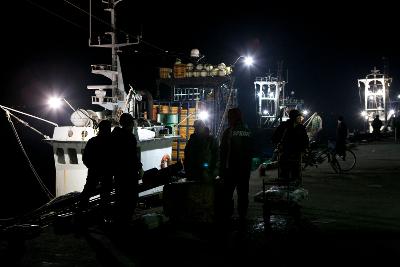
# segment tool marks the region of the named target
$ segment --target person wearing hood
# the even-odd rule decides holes
[[[114,171],[115,189],[116,199],[116,222],[119,223],[125,224],[129,223],[135,211],[138,199],[138,193],[139,173],[142,168],[142,165],[140,161],[136,138],[133,132],[134,126],[134,118],[128,113],[123,113],[120,117],[119,124],[120,122],[121,127],[115,127],[111,134],[112,136],[114,147],[113,155],[115,168]]]
[[[111,122],[108,120],[102,120],[98,126],[98,134],[90,139],[88,141],[85,147],[82,158],[83,162],[88,169],[88,174],[86,179],[86,183],[83,190],[80,195],[79,208],[79,212],[85,212],[88,208],[89,200],[91,196],[95,195],[97,186],[100,184],[100,205],[105,216],[109,215],[110,205],[110,193],[112,190],[113,179],[110,165],[108,161],[108,156],[110,155],[112,142],[111,137]]]
[[[209,134],[209,129],[202,120],[196,120],[194,123],[194,128],[195,130],[188,141],[184,151],[184,167],[187,179],[193,181],[207,182],[211,182],[216,179],[217,174],[218,154],[218,146],[217,142],[215,138]]]

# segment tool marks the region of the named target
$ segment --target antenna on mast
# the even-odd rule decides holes
[[[383,63],[383,74],[386,76],[390,75],[389,74],[389,65],[388,58],[384,56],[382,57]]]

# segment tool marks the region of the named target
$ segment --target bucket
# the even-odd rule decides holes
[[[184,151],[186,144],[186,142],[180,142],[179,145],[179,149],[180,151]],[[174,150],[178,150],[178,142],[176,141],[175,140],[172,144],[172,149]]]
[[[160,113],[158,114],[157,115],[157,122],[158,122],[162,123],[166,125],[170,125],[177,124],[178,122],[178,114],[164,113]]]
[[[163,105],[161,106],[160,107],[160,113],[165,113],[163,114],[168,113],[169,113],[169,106],[167,105]]]
[[[174,77],[177,78],[185,78],[186,74],[186,65],[184,64],[175,64],[174,67]]]
[[[172,150],[172,159],[175,160],[178,158],[178,154],[177,150]],[[184,151],[182,150],[180,150],[179,154],[179,158],[182,159],[184,158]]]
[[[153,106],[152,113],[152,118],[154,121],[157,117],[157,107],[155,106]]]
[[[168,114],[164,114],[166,115],[165,117],[165,121],[164,123],[168,125],[175,124],[179,123],[178,122],[178,114],[174,114],[170,113]]]
[[[170,108],[170,112],[174,114],[177,113],[178,113],[179,107],[171,106]]]
[[[172,69],[170,68],[161,68],[159,69],[160,73],[160,78],[165,79],[171,78]]]

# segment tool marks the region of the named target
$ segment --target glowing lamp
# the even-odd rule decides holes
[[[209,115],[207,111],[201,111],[199,114],[199,119],[203,120],[204,121],[208,119]]]
[[[247,56],[245,57],[244,58],[244,62],[246,66],[250,66],[253,65],[254,61],[252,57],[248,56]]]
[[[63,100],[60,98],[56,97],[52,97],[50,98],[49,98],[48,102],[47,102],[50,107],[54,109],[57,109],[61,107]]]

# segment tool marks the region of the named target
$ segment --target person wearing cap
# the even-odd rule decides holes
[[[98,126],[98,135],[89,139],[84,149],[82,157],[83,162],[88,169],[88,173],[84,189],[80,195],[79,208],[79,212],[87,211],[89,198],[95,194],[97,186],[100,184],[100,205],[103,210],[103,215],[108,215],[110,202],[110,193],[112,189],[112,175],[110,166],[107,161],[107,157],[111,152],[111,122],[108,120],[102,120]]]
[[[114,145],[111,157],[113,157],[115,166],[114,171],[116,202],[116,217],[115,219],[117,223],[125,224],[129,223],[137,205],[138,195],[139,172],[142,167],[139,157],[136,138],[133,132],[134,124],[134,118],[128,113],[123,113],[120,117],[119,124],[120,122],[121,127],[115,127],[112,132],[113,144]]]
[[[289,111],[289,119],[279,125],[273,134],[272,141],[277,147],[278,151],[278,178],[284,179],[288,181],[295,182],[300,185],[302,181],[301,172],[301,162],[302,154],[309,145],[309,140],[305,126],[302,124],[303,118],[301,114],[297,109],[294,109]]]
[[[190,137],[184,151],[184,166],[186,177],[188,180],[204,182],[210,182],[214,180],[217,175],[218,147],[217,142],[214,137],[209,134],[209,129],[202,120],[196,120],[194,123],[194,127],[195,131]]]
[[[248,197],[249,189],[249,182],[251,170],[251,162],[253,151],[253,143],[251,131],[248,128],[243,121],[242,115],[240,109],[236,108],[233,108],[228,111],[228,122],[229,126],[223,133],[220,146],[220,178],[222,179],[224,188],[223,205],[222,215],[225,220],[230,220],[234,211],[234,200],[233,196],[235,189],[237,192],[237,207],[240,223],[245,223],[246,219],[249,201]]]

